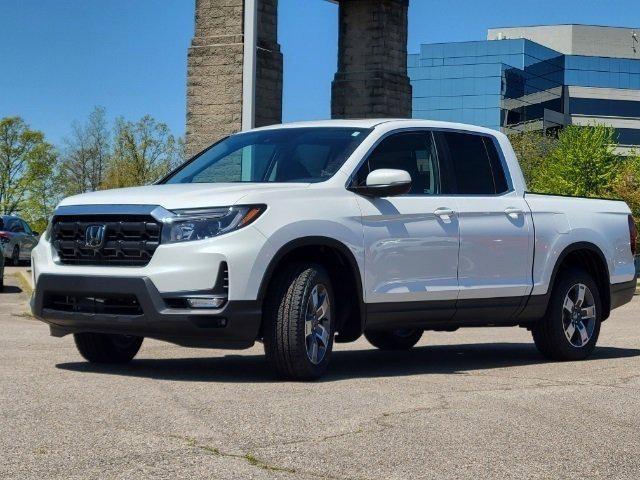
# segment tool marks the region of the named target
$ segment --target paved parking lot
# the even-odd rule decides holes
[[[327,378],[318,383],[283,383],[271,378],[259,346],[244,352],[193,350],[147,340],[135,362],[125,367],[104,367],[85,364],[76,352],[71,338],[51,339],[46,326],[26,316],[26,298],[13,278],[7,279],[8,291],[0,296],[0,478],[110,478],[321,479],[526,478],[640,478],[640,299],[617,311],[604,326],[599,348],[592,360],[576,363],[546,363],[533,348],[529,333],[521,329],[470,329],[452,333],[428,333],[413,352],[388,354],[374,350],[365,341],[339,346]]]

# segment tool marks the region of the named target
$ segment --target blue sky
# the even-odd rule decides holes
[[[35,128],[43,130],[51,141],[60,145],[74,120],[84,120],[95,105],[105,106],[111,117],[121,115],[136,120],[147,113],[168,124],[174,133],[180,135],[184,134],[185,112],[186,53],[193,31],[194,0],[0,0],[0,116],[20,115]],[[640,11],[635,0],[411,0],[409,52],[417,52],[421,43],[483,39],[488,27],[537,24],[578,23],[640,27]],[[280,41],[285,57],[284,121],[329,117],[330,83],[336,68],[337,32],[337,6],[320,0],[280,0]]]

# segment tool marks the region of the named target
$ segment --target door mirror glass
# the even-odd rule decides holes
[[[352,186],[350,190],[362,195],[376,197],[387,197],[405,194],[411,190],[412,180],[410,175],[407,171],[396,169],[377,169],[368,174],[364,186]]]

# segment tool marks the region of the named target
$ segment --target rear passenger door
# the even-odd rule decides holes
[[[530,290],[532,281],[532,222],[530,212],[523,198],[513,190],[504,162],[500,156],[497,141],[491,136],[466,132],[450,132],[439,133],[441,152],[451,166],[454,179],[460,229],[460,246],[458,272],[459,292],[455,319],[460,321],[487,320],[504,321],[511,317]]]

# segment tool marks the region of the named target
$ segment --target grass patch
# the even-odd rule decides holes
[[[170,434],[168,437],[184,441],[189,448],[196,448],[212,455],[223,457],[234,458],[246,461],[248,463],[252,466],[265,470],[276,472],[281,472],[294,474],[297,473],[295,469],[281,467],[270,465],[260,460],[252,454],[248,453],[243,455],[223,452],[218,448],[205,444],[201,444],[194,438]]]

